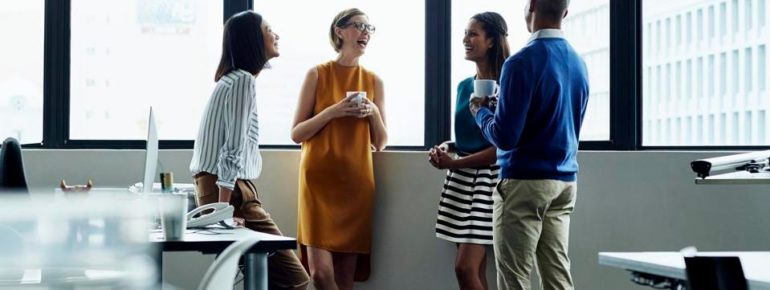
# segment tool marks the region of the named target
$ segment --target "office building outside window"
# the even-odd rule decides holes
[[[737,33],[739,30],[739,6],[738,1],[740,0],[732,0],[731,9],[732,13],[730,14],[732,15],[731,19],[733,33]]]
[[[764,110],[760,110],[758,116],[757,125],[758,123],[758,143],[761,144],[766,144],[767,140],[766,141],[767,129],[766,111]]]
[[[716,35],[716,31],[715,26],[716,26],[715,15],[715,10],[714,6],[710,6],[708,10],[708,16],[707,20],[708,26],[708,33],[709,39],[711,42]]]
[[[719,16],[719,23],[720,37],[725,37],[727,32],[727,4],[723,2],[724,3],[720,3]]]
[[[766,80],[766,65],[767,61],[766,56],[766,45],[760,45],[759,48],[757,65],[758,67],[758,88],[759,92],[758,96],[761,100],[765,93],[766,83],[762,80]]]
[[[695,28],[696,28],[697,32],[697,38],[698,42],[703,41],[704,20],[703,9],[698,9],[697,12],[697,20]]]
[[[642,33],[644,47],[660,47],[655,50],[646,49],[643,53],[643,126],[643,146],[730,146],[769,145],[764,137],[769,124],[764,114],[770,107],[765,89],[768,78],[766,72],[767,63],[766,46],[770,39],[764,27],[764,17],[767,13],[764,1],[754,0],[685,0],[679,1],[643,0],[643,27],[648,28],[655,24],[685,17],[686,21],[684,34],[689,35],[691,29],[696,32],[696,38],[692,40],[686,36],[684,45],[679,45],[674,42],[661,42],[661,37],[678,31],[654,30]],[[661,122],[673,118],[686,118],[686,132],[679,138],[667,131],[672,130]],[[672,91],[669,85],[674,87],[673,92],[688,96],[680,102],[660,102],[671,98],[665,94]],[[685,63],[683,71],[674,70],[675,76],[668,75],[668,71],[662,71],[658,68]],[[676,91],[677,84],[672,84],[669,80],[684,79],[684,92]],[[696,15],[695,27],[690,27],[688,15]],[[708,31],[704,40],[701,36],[703,30]],[[731,24],[728,34],[725,27],[727,23]]]
[[[752,4],[752,0],[744,0],[745,2],[745,6],[744,4],[745,10],[745,15],[744,13],[745,20],[746,30],[748,30],[752,29],[753,25],[753,15]]]
[[[2,46],[3,52],[0,56],[0,114],[0,142],[8,137],[14,137],[22,143],[41,143],[43,131],[43,83],[44,1],[40,0],[32,1],[16,1],[11,5],[4,4],[0,6],[0,39],[4,40]]]
[[[72,0],[71,17],[70,138],[77,140],[133,140],[146,138],[149,107],[153,107],[158,127],[159,138],[169,140],[191,140],[195,138],[203,109],[215,85],[214,74],[219,61],[222,42],[223,18],[223,1],[197,0],[108,0]]]

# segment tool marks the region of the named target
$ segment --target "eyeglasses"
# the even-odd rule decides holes
[[[362,32],[365,30],[366,30],[370,33],[374,33],[376,28],[375,27],[375,26],[369,24],[358,22],[353,22],[345,25],[345,27],[351,26],[351,25],[355,27],[355,29],[361,32]]]

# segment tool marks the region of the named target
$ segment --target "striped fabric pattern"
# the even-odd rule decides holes
[[[466,168],[449,170],[446,177],[439,205],[436,227],[436,237],[455,243],[466,243],[492,245],[492,209],[493,205],[492,193],[498,181],[499,166],[495,165],[482,168]]]
[[[207,172],[218,176],[217,185],[232,189],[237,179],[255,179],[260,175],[262,164],[261,156],[259,150],[259,130],[255,91],[255,77],[245,70],[237,70],[224,75],[217,83],[202,116],[198,134],[194,144],[194,151],[189,170],[194,174],[202,172]]]

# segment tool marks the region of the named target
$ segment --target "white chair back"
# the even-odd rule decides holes
[[[234,279],[238,272],[238,262],[242,255],[255,244],[260,241],[259,237],[253,236],[242,240],[236,241],[225,249],[207,270],[197,290],[214,290],[233,289]]]

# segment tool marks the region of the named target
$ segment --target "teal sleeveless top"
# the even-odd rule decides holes
[[[486,141],[474,119],[470,112],[469,105],[470,96],[474,89],[473,86],[474,77],[469,77],[459,83],[457,90],[456,105],[454,114],[455,118],[454,128],[456,149],[461,152],[470,153],[476,153],[493,145]]]

